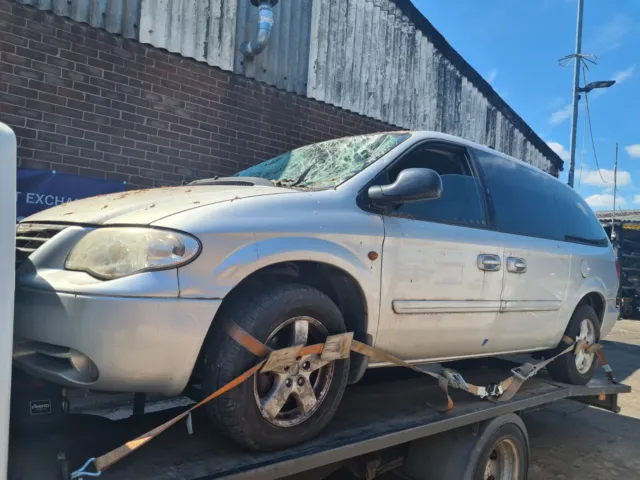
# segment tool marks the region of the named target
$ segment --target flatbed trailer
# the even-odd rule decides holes
[[[286,450],[260,453],[244,451],[213,431],[201,409],[193,413],[193,434],[189,434],[183,421],[101,474],[103,479],[138,480],[272,479],[289,477],[321,480],[344,466],[362,478],[374,478],[378,473],[395,468],[404,469],[405,477],[418,479],[465,478],[458,471],[483,447],[483,432],[497,423],[519,421],[515,414],[562,399],[571,399],[616,412],[618,394],[629,392],[631,387],[612,383],[603,375],[597,375],[587,386],[573,386],[553,381],[543,372],[527,381],[515,397],[508,402],[496,403],[474,397],[462,391],[451,391],[456,408],[445,414],[436,412],[425,405],[437,387],[420,375],[405,369],[371,370],[361,382],[348,388],[337,413],[325,431],[314,440]],[[76,469],[88,458],[98,456],[149,430],[184,409],[183,407],[117,421],[89,415],[68,415],[65,424],[54,433],[34,435],[17,433],[11,437],[9,457],[9,479],[58,480],[63,477],[65,468]],[[467,380],[477,385],[486,385],[507,377],[515,364],[506,359],[491,359],[462,372]]]

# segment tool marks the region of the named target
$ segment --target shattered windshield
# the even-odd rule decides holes
[[[266,161],[238,173],[234,176],[249,177],[259,177],[267,179],[279,186],[307,188],[315,190],[336,187],[367,167],[404,141],[411,135],[407,133],[382,133],[384,134],[365,135],[336,139],[302,147]]]

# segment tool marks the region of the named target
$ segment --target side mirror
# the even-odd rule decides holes
[[[439,174],[433,170],[424,168],[409,168],[400,172],[396,180],[393,184],[380,186],[371,186],[368,190],[368,195],[371,201],[381,205],[388,205],[430,199],[436,199],[440,197],[443,188],[441,178]]]

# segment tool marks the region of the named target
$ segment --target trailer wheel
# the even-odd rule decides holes
[[[525,480],[527,476],[528,464],[528,449],[527,442],[522,429],[516,423],[508,422],[496,427],[494,431],[481,449],[477,464],[474,469],[473,480]],[[478,445],[478,449],[482,446]]]
[[[259,374],[209,403],[207,408],[210,418],[223,433],[244,447],[254,450],[276,450],[299,444],[318,435],[334,415],[346,387],[349,369],[349,359],[324,363],[317,354],[298,358],[296,363],[282,371]],[[322,343],[328,335],[346,332],[341,312],[329,297],[315,288],[298,284],[276,284],[248,298],[244,297],[222,312],[222,318],[215,318],[219,326],[205,348],[203,384],[204,395],[209,395],[257,363],[258,359],[228,336],[222,328],[232,320],[257,339],[274,349],[297,345]]]
[[[469,480],[526,480],[529,460],[529,446],[526,428],[520,418],[515,414],[506,414],[486,422],[474,429],[466,427],[435,435],[413,442],[410,447],[405,463],[405,474],[415,480],[448,480],[452,479]]]
[[[595,353],[582,352],[576,354],[570,352],[558,358],[547,366],[547,370],[554,380],[575,385],[586,385],[593,376],[598,361]],[[589,344],[594,344],[600,340],[600,323],[597,314],[590,305],[583,305],[575,310],[564,334],[576,341],[584,340]],[[566,345],[562,344],[549,355],[558,354]]]

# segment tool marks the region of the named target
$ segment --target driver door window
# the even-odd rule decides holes
[[[401,205],[395,208],[394,214],[406,218],[425,221],[483,228],[487,226],[486,207],[482,188],[477,178],[473,176],[466,154],[464,149],[441,146],[431,146],[416,149],[408,153],[387,171],[386,182],[393,183],[401,171],[408,168],[429,168],[440,174],[442,180],[443,188],[440,198],[407,203]]]
[[[504,268],[488,271],[478,266],[479,254],[502,261],[503,255],[499,233],[487,228],[485,197],[480,183],[474,175],[464,147],[430,143],[406,153],[391,166],[379,181],[384,184],[394,181],[402,170],[409,168],[430,168],[441,175],[443,186],[441,197],[436,199],[405,203],[384,216],[385,238],[383,246],[380,315],[376,346],[402,358],[418,361],[425,359],[441,359],[460,355],[493,354],[495,333],[492,329],[499,311]]]

